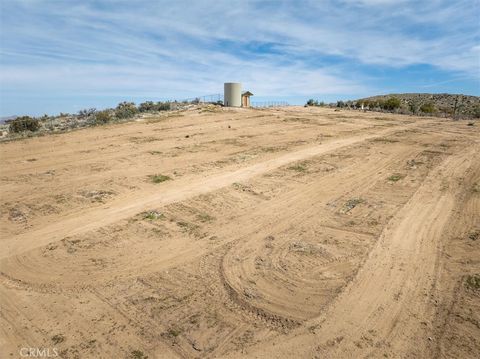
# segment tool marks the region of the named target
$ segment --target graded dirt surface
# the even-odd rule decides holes
[[[291,107],[272,109],[226,109],[206,107],[142,118],[137,121],[1,143],[0,344],[1,358],[19,358],[21,348],[46,348],[64,358],[348,358],[376,357],[399,358],[480,358],[480,123],[470,126],[462,121],[315,108]]]

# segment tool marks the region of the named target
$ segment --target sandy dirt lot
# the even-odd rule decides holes
[[[21,358],[21,348],[43,348],[63,358],[338,358],[480,358],[480,123],[468,127],[467,122],[317,108],[288,107],[275,109],[236,109],[202,108],[148,117],[130,123],[116,124],[0,144],[1,165],[0,252],[0,352],[2,358]]]

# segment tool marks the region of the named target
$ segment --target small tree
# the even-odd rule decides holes
[[[341,108],[345,107],[345,103],[342,101],[337,101],[337,105],[336,106],[340,108]]]
[[[137,112],[138,111],[134,103],[132,102],[123,102],[118,104],[115,110],[115,116],[119,119],[125,119],[133,117]]]
[[[9,128],[10,132],[17,133],[28,131],[34,132],[39,130],[40,126],[40,125],[39,121],[35,119],[28,116],[24,116],[16,118],[9,123]]]
[[[313,99],[309,99],[306,104],[309,106],[314,106],[314,102],[315,103]]]

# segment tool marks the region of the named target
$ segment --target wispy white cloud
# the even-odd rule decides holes
[[[411,66],[425,65],[431,68],[432,83],[446,83],[445,74],[475,82],[479,75],[479,0],[461,1],[431,0],[427,2],[404,0],[284,1],[236,1],[224,2],[211,0],[166,2],[162,1],[96,1],[70,2],[30,0],[19,0],[15,2],[2,2],[0,38],[2,96],[8,93],[41,91],[83,93],[161,94],[165,97],[178,97],[220,91],[223,81],[238,80],[261,95],[280,95],[363,94],[382,89],[382,85],[373,81],[379,68],[395,73]]]

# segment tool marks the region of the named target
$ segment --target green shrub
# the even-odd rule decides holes
[[[181,330],[179,329],[173,328],[169,328],[167,332],[169,336],[176,338],[177,337],[181,334]]]
[[[321,101],[320,103],[318,100],[309,99],[306,104],[308,106],[316,106],[323,107],[325,106],[325,102]]]
[[[61,334],[57,334],[55,335],[51,338],[51,339],[54,344],[58,344],[64,341],[65,339],[65,337]]]
[[[388,180],[392,182],[396,182],[404,178],[405,176],[405,175],[397,173],[394,174],[388,177]]]
[[[24,116],[16,118],[9,123],[9,128],[10,132],[17,133],[28,131],[34,132],[39,130],[40,126],[40,125],[39,121],[35,119],[28,116]]]
[[[374,101],[370,100],[363,100],[359,102],[363,103],[364,107],[368,107],[368,108],[372,109],[376,106],[375,105]]]
[[[169,176],[158,174],[154,175],[149,176],[153,183],[159,183],[164,182],[171,179]]]
[[[138,108],[139,112],[147,112],[156,110],[156,104],[152,101],[148,101],[141,103]]]
[[[143,353],[142,351],[138,350],[133,350],[131,353],[131,358],[134,359],[148,359],[148,356]]]
[[[480,275],[476,274],[478,275],[473,274],[475,275],[468,275],[466,278],[465,283],[467,287],[468,288],[472,290],[476,291],[480,290]]]
[[[337,101],[336,107],[341,108],[345,107],[345,103],[342,101]]]
[[[298,165],[294,165],[287,168],[290,170],[293,170],[299,172],[305,172],[307,171],[307,167],[306,169],[305,165],[301,164],[296,164]]]
[[[423,113],[427,113],[430,114],[435,112],[435,108],[434,104],[430,102],[431,103],[426,103],[421,106],[420,109]]]
[[[167,111],[171,109],[171,104],[168,102],[158,102],[155,107],[156,110],[159,111]]]
[[[99,125],[108,123],[109,122],[113,120],[113,118],[110,112],[111,111],[105,110],[104,111],[100,111],[95,113],[95,124]]]
[[[385,101],[382,106],[383,109],[388,111],[392,111],[400,107],[401,103],[400,99],[399,99],[395,97],[391,97]]]
[[[79,118],[88,118],[96,114],[96,110],[95,108],[91,108],[89,109],[84,109],[79,111],[78,114]]]
[[[158,102],[156,103],[152,101],[147,101],[142,103],[141,103],[138,108],[139,113],[140,112],[161,111],[167,111],[171,109],[170,103],[168,102]]]
[[[476,118],[480,118],[480,105],[476,105],[473,110],[472,113],[473,117]]]
[[[413,101],[412,101],[408,103],[408,107],[411,113],[413,114],[417,114],[418,110],[419,110],[419,106],[417,102]]]
[[[138,111],[134,103],[132,102],[121,102],[123,103],[119,103],[115,110],[115,116],[119,119],[125,119],[133,117],[137,112]]]

